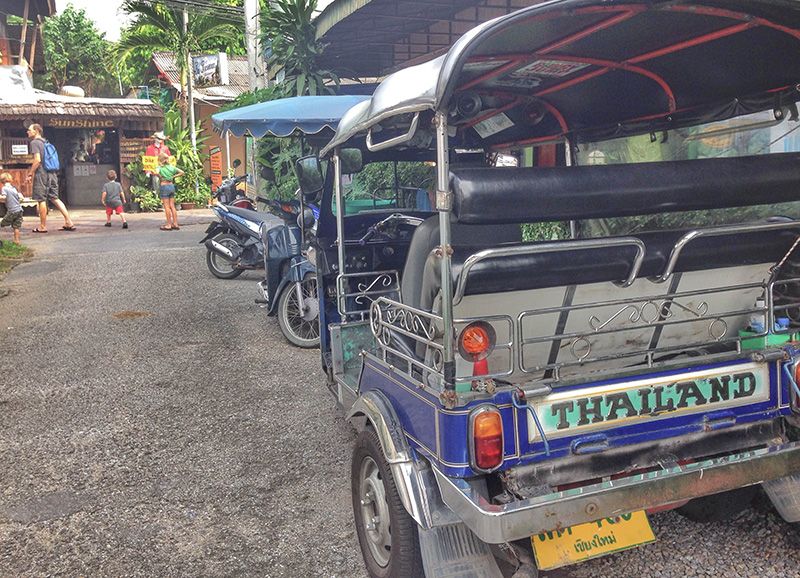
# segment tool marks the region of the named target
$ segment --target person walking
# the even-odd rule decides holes
[[[0,202],[5,203],[6,213],[0,221],[0,227],[11,226],[13,233],[13,241],[19,245],[21,241],[20,236],[23,220],[23,210],[21,204],[23,197],[12,184],[13,180],[12,176],[8,172],[3,172],[0,176],[0,185],[2,185],[2,189],[0,189]]]
[[[33,233],[47,233],[48,200],[52,202],[63,216],[64,220],[62,230],[75,232],[76,228],[65,205],[59,198],[57,169],[46,170],[44,165],[46,146],[41,125],[34,123],[28,127],[27,135],[31,139],[30,150],[34,158],[27,176],[27,181],[33,181],[33,189],[32,198],[38,203],[39,226],[33,229]]]
[[[104,185],[102,190],[101,201],[105,208],[107,220],[105,224],[106,227],[111,227],[111,217],[114,212],[121,217],[123,229],[128,229],[128,225],[123,210],[123,205],[126,201],[123,189],[121,185],[117,180],[117,175],[115,170],[109,170],[107,173],[108,182]]]
[[[159,195],[165,212],[166,224],[160,227],[161,230],[177,230],[181,228],[178,225],[177,212],[175,205],[175,196],[176,188],[174,182],[175,178],[182,176],[184,172],[172,163],[175,157],[171,157],[166,153],[161,153],[159,157],[159,163],[158,174],[160,181]]]

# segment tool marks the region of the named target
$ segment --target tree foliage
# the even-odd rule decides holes
[[[216,51],[223,47],[240,44],[242,35],[239,27],[230,22],[215,17],[212,12],[198,12],[193,10],[189,13],[187,29],[184,33],[182,9],[169,7],[163,3],[144,0],[126,0],[121,7],[125,12],[134,16],[134,21],[130,28],[125,31],[116,46],[115,55],[123,63],[146,54],[161,51],[174,52],[180,73],[180,84],[182,99],[182,118],[184,127],[187,107],[186,103],[188,80],[187,58],[190,53],[204,51],[212,48]]]
[[[83,9],[76,9],[69,4],[63,12],[45,19],[43,31],[44,51],[49,87],[57,90],[66,85],[80,85],[88,95],[98,96],[113,93],[115,81],[104,65],[105,59],[109,44]]]
[[[335,92],[326,82],[339,83],[339,78],[333,71],[320,69],[317,60],[325,46],[316,39],[316,27],[312,19],[318,0],[272,0],[262,11],[262,44],[266,47],[269,54],[268,63],[271,70],[281,68],[285,75],[284,81],[286,94],[299,96],[324,94]]]

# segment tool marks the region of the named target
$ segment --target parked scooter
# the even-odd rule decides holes
[[[232,279],[237,277],[245,270],[259,269],[264,266],[263,247],[261,236],[261,226],[265,223],[269,224],[273,223],[272,215],[254,210],[253,202],[236,189],[236,184],[247,179],[248,174],[225,180],[214,195],[218,202],[211,207],[218,219],[207,228],[205,237],[201,241],[207,248],[206,262],[210,272],[219,279]],[[258,198],[264,202],[269,202],[268,199]]]
[[[269,316],[277,316],[281,331],[289,342],[299,347],[310,348],[319,347],[319,314],[316,273],[314,265],[301,250],[302,239],[300,217],[300,203],[296,201],[269,201],[270,210],[285,222],[281,225],[272,227],[262,226],[262,243],[267,249],[264,255],[265,279],[258,284],[261,296],[257,301],[267,309]],[[320,211],[315,205],[305,205],[303,212],[303,224],[306,235],[313,234]]]
[[[251,199],[247,197],[243,189],[240,185],[247,181],[249,175],[245,174],[238,177],[233,176],[223,180],[215,192],[214,197],[218,203],[243,209],[256,210],[255,206]],[[234,170],[242,165],[240,159],[235,159],[232,164]],[[210,179],[207,180],[210,184]]]

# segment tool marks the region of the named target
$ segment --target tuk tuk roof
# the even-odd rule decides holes
[[[314,135],[326,129],[333,131],[344,113],[355,105],[370,98],[366,95],[321,95],[284,98],[242,107],[212,115],[212,122],[215,129],[223,133],[229,131],[236,136],[240,137],[246,134],[259,138],[268,134],[277,137],[287,137],[295,134]]]
[[[391,74],[379,85],[368,104],[364,103],[344,116],[332,141],[322,150],[323,154],[367,129],[402,114],[429,110],[448,112],[451,125],[458,125],[457,145],[501,149],[570,137],[576,141],[597,140],[696,125],[768,109],[784,112],[800,98],[800,2],[792,0],[553,0],[486,22],[467,33],[441,58]]]

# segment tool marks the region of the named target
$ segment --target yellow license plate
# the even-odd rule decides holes
[[[531,541],[539,570],[548,570],[572,564],[619,551],[654,542],[656,539],[646,514],[643,510],[637,512],[577,525],[561,530],[539,534],[531,537]]]

